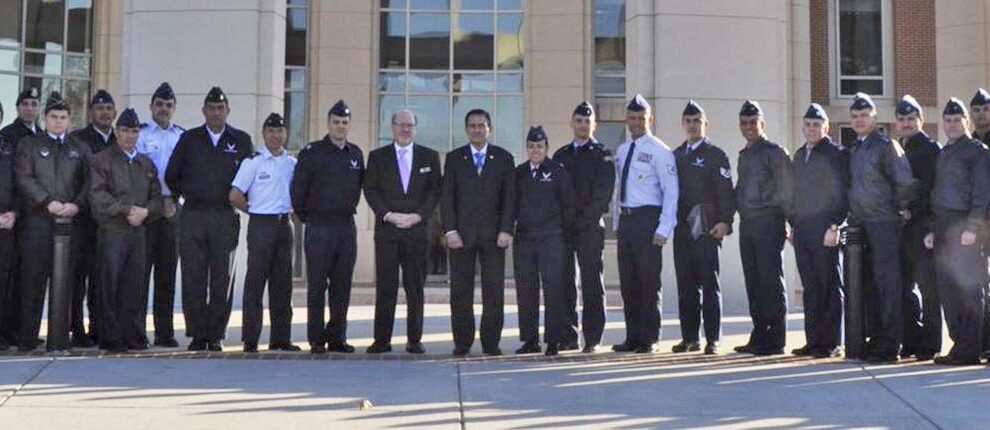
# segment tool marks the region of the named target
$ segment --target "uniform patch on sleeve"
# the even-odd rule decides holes
[[[731,169],[729,168],[720,168],[720,172],[721,176],[727,179],[731,179]]]
[[[676,166],[673,164],[668,164],[667,167],[667,173],[670,175],[676,176]]]

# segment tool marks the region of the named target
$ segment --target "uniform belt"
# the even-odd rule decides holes
[[[270,219],[280,221],[288,221],[291,214],[287,213],[279,214],[257,214],[251,213],[249,217],[253,218]]]
[[[213,201],[203,200],[188,200],[184,202],[183,207],[187,209],[197,210],[220,209],[229,209],[230,207],[229,202],[224,202],[222,203]]]
[[[661,212],[661,207],[657,206],[641,206],[639,207],[620,207],[619,210],[620,215],[636,215],[646,213]]]

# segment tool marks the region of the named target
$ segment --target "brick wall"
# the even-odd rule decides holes
[[[830,92],[829,66],[830,62],[829,48],[828,27],[829,18],[828,13],[828,4],[830,0],[811,0],[809,5],[810,21],[811,87],[811,101],[825,105],[829,104]]]
[[[911,94],[924,106],[937,106],[936,57],[935,22],[935,0],[897,0],[893,2],[894,57],[895,71],[895,95],[898,99],[905,94]]]

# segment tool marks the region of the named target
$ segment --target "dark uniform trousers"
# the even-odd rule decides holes
[[[145,334],[141,323],[145,318],[145,313],[140,301],[146,262],[146,241],[144,227],[140,227],[122,231],[115,229],[99,229],[101,280],[99,284],[100,309],[101,315],[98,319],[101,345],[123,344],[129,346],[137,346],[145,343]]]
[[[88,313],[90,328],[89,333],[98,339],[100,324],[98,320],[102,314],[99,310],[99,283],[102,279],[99,270],[101,264],[98,227],[95,220],[88,214],[78,217],[76,227],[77,232],[73,243],[76,268],[74,272],[75,279],[73,293],[71,330],[74,335],[82,335],[86,333],[84,317],[84,305]]]
[[[153,307],[152,305],[155,335],[155,339],[166,339],[174,337],[173,315],[176,278],[176,268],[178,261],[177,236],[177,225],[178,215],[171,218],[160,218],[146,225],[147,261],[144,283],[144,287],[141,292],[141,302],[147,306],[149,290],[149,281],[154,280]],[[146,328],[146,323],[142,322],[142,328]]]
[[[229,269],[231,253],[236,247],[239,229],[239,217],[230,207],[197,207],[187,204],[180,218],[179,250],[182,263],[182,298],[187,337],[209,341],[221,341],[225,336],[227,319],[229,318],[230,305],[229,301],[230,277]]]
[[[783,276],[782,253],[786,235],[783,215],[767,214],[742,219],[740,223],[740,251],[750,312],[754,327],[749,342],[756,350],[775,350],[785,347],[787,300]]]
[[[16,319],[17,307],[11,305],[14,297],[13,292],[15,286],[14,281],[14,268],[16,263],[15,244],[15,234],[13,229],[0,229],[0,337],[10,343],[16,343],[16,333],[11,332],[12,327],[8,325],[12,317]],[[15,227],[21,222],[19,219]]]
[[[423,329],[424,299],[424,289],[426,277],[428,243],[426,225],[422,223],[408,230],[401,230],[387,237],[375,235],[376,291],[374,330],[375,343],[390,344],[393,332],[395,312],[401,268],[401,280],[407,304],[406,323],[407,343],[416,343],[421,341]]]
[[[23,345],[28,345],[38,338],[45,295],[52,274],[54,237],[55,226],[54,219],[46,215],[29,213],[18,219],[17,223],[21,224],[22,232],[20,243],[20,255],[28,257],[20,259],[20,325],[19,342]],[[71,270],[75,263],[74,248],[70,244],[70,269],[66,273],[75,273]],[[67,282],[71,283],[75,280],[70,276]],[[71,290],[73,285],[66,286]],[[78,238],[72,237],[73,242]]]
[[[950,337],[954,343],[949,355],[964,360],[978,359],[980,352],[983,335],[983,316],[986,299],[985,293],[987,272],[987,262],[978,245],[968,246],[961,245],[960,240],[963,229],[967,226],[967,212],[958,213],[940,213],[935,216],[936,254],[938,288]]]
[[[863,281],[867,302],[866,316],[867,322],[867,334],[870,339],[867,348],[869,353],[889,356],[898,354],[903,335],[902,304],[903,294],[902,271],[900,262],[901,242],[901,226],[899,221],[862,222],[866,243],[864,254],[864,277]]]
[[[661,334],[661,315],[660,311],[661,295],[662,247],[655,245],[652,241],[662,208],[651,206],[620,209],[620,222],[617,234],[617,254],[620,285],[626,329],[626,345],[650,345],[659,341]]]
[[[498,247],[495,240],[487,240],[482,243],[465,244],[463,248],[450,250],[449,263],[450,267],[452,327],[455,348],[468,349],[472,346],[475,338],[474,295],[475,261],[480,261],[481,269],[481,284],[483,307],[480,328],[481,345],[484,351],[498,349],[504,323],[504,287],[505,249]]]
[[[539,343],[540,309],[540,294],[542,290],[545,307],[544,321],[546,330],[544,336],[546,343],[551,344],[561,343],[566,340],[565,332],[567,321],[566,302],[563,289],[563,268],[562,239],[560,234],[539,235],[518,237],[514,242],[513,253],[517,297],[520,340],[525,343]]]
[[[825,234],[832,224],[828,219],[801,219],[794,221],[793,246],[800,277],[803,287],[803,301],[805,318],[804,329],[808,347],[812,350],[829,350],[841,344],[841,330],[843,306],[843,296],[839,255],[839,247],[827,247],[823,245]]]
[[[305,247],[308,283],[307,295],[308,311],[307,337],[310,344],[337,343],[346,343],[347,316],[352,284],[352,277],[357,254],[356,229],[352,215],[342,216],[335,222],[308,222],[305,231]],[[329,305],[329,320],[324,318],[325,303]]]
[[[566,319],[562,343],[576,344],[578,340],[577,290],[576,281],[579,275],[582,301],[581,328],[585,345],[596,345],[601,343],[606,319],[603,268],[604,228],[597,225],[580,230],[565,232],[563,237],[564,251],[562,280]]]
[[[257,344],[263,326],[263,296],[267,282],[271,322],[270,345],[291,344],[292,298],[292,254],[293,235],[288,215],[268,215],[250,214],[247,235],[248,257],[243,296],[243,319],[242,342]]]
[[[688,223],[684,222],[677,225],[674,232],[674,259],[678,293],[679,317],[683,340],[687,342],[698,342],[701,323],[703,317],[705,338],[709,343],[721,341],[721,311],[722,301],[719,276],[719,255],[721,247],[721,241],[705,235],[693,240]]]
[[[903,345],[906,350],[917,353],[936,353],[941,350],[942,340],[942,312],[936,282],[936,271],[933,251],[924,248],[924,237],[927,233],[921,220],[913,220],[903,227],[902,260],[903,280],[904,284],[903,311],[904,330],[903,335]]]

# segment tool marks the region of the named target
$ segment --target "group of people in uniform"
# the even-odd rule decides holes
[[[738,211],[740,253],[753,328],[747,343],[734,350],[762,356],[784,354],[787,310],[782,254],[786,242],[793,245],[803,288],[806,344],[791,353],[817,357],[841,356],[843,307],[842,232],[849,225],[863,229],[869,362],[890,362],[909,356],[946,364],[975,364],[990,344],[987,308],[990,188],[990,155],[982,142],[990,138],[990,94],[981,89],[968,106],[951,98],[942,113],[943,146],[925,134],[923,108],[907,95],[896,109],[898,143],[878,128],[876,106],[868,95],[857,94],[849,111],[856,142],[846,147],[832,140],[828,114],[814,103],[803,117],[804,143],[791,158],[783,147],[767,139],[765,114],[758,102],[746,101],[739,110],[739,129],[746,146],[738,154],[736,183],[727,154],[708,139],[708,116],[701,105],[690,100],[680,116],[684,142],[673,150],[653,134],[654,110],[643,96],[636,94],[625,109],[629,138],[613,154],[595,139],[596,115],[592,105],[582,101],[571,114],[572,139],[550,155],[550,139],[542,126],[530,127],[525,143],[526,160],[517,166],[511,153],[491,142],[492,120],[488,112],[475,108],[463,117],[468,143],[446,154],[442,166],[439,152],[417,143],[418,120],[414,111],[402,108],[391,116],[392,143],[365,154],[348,139],[352,112],[341,99],[328,110],[326,136],[289,155],[285,120],[275,112],[265,119],[257,151],[248,134],[229,125],[230,102],[220,87],[213,87],[202,102],[203,126],[186,130],[172,122],[178,101],[168,83],[161,83],[150,100],[151,122],[141,123],[134,108],[117,113],[111,94],[99,89],[89,102],[90,125],[69,133],[70,106],[54,92],[41,107],[39,91],[31,88],[18,95],[16,120],[0,132],[0,349],[34,350],[38,346],[43,297],[52,277],[52,238],[61,231],[71,236],[71,345],[119,352],[148,349],[146,310],[153,279],[154,346],[177,347],[172,319],[176,264],[182,261],[182,305],[189,350],[222,351],[234,295],[233,254],[241,231],[238,210],[247,214],[247,269],[243,289],[243,350],[256,353],[263,324],[263,298],[267,287],[271,323],[269,350],[299,351],[291,340],[292,216],[304,223],[307,288],[307,339],[312,353],[355,352],[347,340],[347,316],[358,243],[354,217],[362,192],[375,218],[374,246],[376,294],[372,353],[391,352],[398,289],[401,282],[407,303],[405,351],[421,355],[429,222],[438,208],[444,243],[449,251],[451,322],[455,357],[469,354],[479,331],[482,353],[497,356],[504,322],[505,254],[512,247],[522,353],[601,352],[606,316],[603,280],[604,214],[613,213],[626,338],[610,348],[618,352],[654,353],[660,341],[662,249],[672,241],[682,338],[673,353],[701,351],[700,334],[705,336],[704,354],[719,354],[721,335],[720,250]],[[475,275],[480,266],[482,313],[478,329],[474,313]],[[943,310],[954,347],[940,357]],[[539,336],[542,295],[545,332]]]

